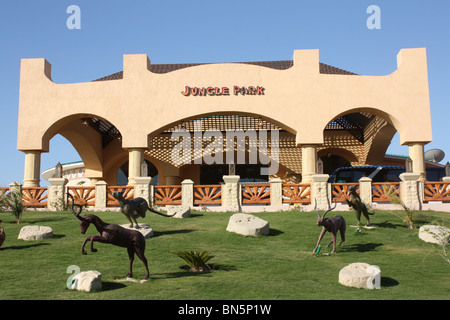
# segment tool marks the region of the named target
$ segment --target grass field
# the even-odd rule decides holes
[[[60,299],[65,300],[92,299],[168,299],[173,300],[202,299],[270,299],[378,299],[450,299],[450,264],[439,255],[440,247],[418,239],[418,226],[436,221],[448,220],[449,213],[423,212],[416,215],[416,230],[407,229],[401,220],[387,211],[378,211],[372,218],[374,229],[355,232],[356,219],[353,212],[341,212],[347,222],[347,239],[335,255],[314,257],[312,252],[321,229],[315,225],[316,213],[301,212],[261,213],[254,214],[270,223],[270,236],[246,237],[225,231],[231,213],[194,212],[190,218],[184,219],[165,218],[149,213],[139,222],[151,224],[155,236],[147,240],[146,255],[149,261],[150,280],[144,283],[116,282],[115,279],[124,278],[128,271],[128,258],[126,249],[105,244],[97,243],[98,252],[81,255],[80,248],[85,236],[97,233],[92,225],[85,235],[80,234],[78,222],[70,212],[25,212],[19,226],[9,212],[0,214],[6,234],[6,239],[0,251],[0,299]],[[381,290],[368,290],[345,287],[338,283],[338,274],[340,269],[353,262],[363,262],[379,266],[382,273]],[[103,291],[88,293],[66,289],[67,269],[70,265],[78,265],[82,271],[96,270],[102,273]],[[193,273],[181,268],[184,262],[171,252],[182,250],[210,250],[215,257],[210,261],[214,268],[210,273]],[[16,239],[22,226],[26,225],[41,225],[53,227],[54,233],[53,239],[30,242]],[[123,224],[128,222],[120,212],[95,213],[107,223]],[[140,279],[146,274],[141,261],[136,257],[134,264],[134,277]],[[330,235],[326,234],[322,242],[323,247],[329,242]],[[331,248],[325,249],[321,252],[329,252]]]

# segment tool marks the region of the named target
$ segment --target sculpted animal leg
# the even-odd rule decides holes
[[[149,276],[148,262],[144,254],[144,249],[139,246],[136,246],[135,249],[135,251],[140,260],[143,262],[147,272],[144,278],[144,280],[146,280],[150,277]]]
[[[87,253],[84,249],[85,245],[87,242],[88,241],[89,241],[91,237],[87,237],[83,243],[81,249],[81,253],[84,255],[88,254]]]
[[[358,210],[356,212],[356,217],[358,221],[358,227],[360,224],[361,212],[362,211]]]
[[[315,253],[323,237],[326,232],[326,229],[324,228],[322,228],[322,230],[319,236],[318,241],[314,250],[313,249],[313,253]]]
[[[138,207],[136,210],[137,214],[137,216],[139,216],[143,218],[145,218],[147,209],[148,207],[147,202],[142,202]]]
[[[336,248],[336,233],[333,232],[331,235],[332,239],[330,243],[327,245],[327,249],[331,244],[333,244],[333,248],[331,253],[334,253]]]
[[[95,235],[90,237],[90,248],[91,252],[97,252],[97,249],[93,248],[93,245],[94,241],[100,242],[103,243],[109,243],[111,242],[107,239],[106,239],[99,234],[100,235]]]
[[[345,236],[346,226],[347,225],[343,224],[340,229],[341,240],[339,244],[337,245],[340,246],[345,240]]]
[[[130,226],[128,227],[133,228],[133,222],[130,217],[130,216],[125,214],[130,223]]]
[[[135,216],[134,215],[130,217],[134,220],[135,226],[134,227],[135,229],[139,229],[139,226],[137,221],[136,220]]]
[[[370,220],[369,216],[367,212],[367,209],[365,213],[364,211],[364,215],[367,220],[367,222],[366,226],[369,226],[370,224]]]
[[[104,239],[99,235],[94,235],[86,238],[81,248],[81,253],[84,255],[88,254],[87,253],[84,249],[85,246],[88,241],[90,241],[90,248],[91,252],[97,252],[97,250],[93,248],[93,241],[101,241],[98,239]]]
[[[128,272],[127,277],[131,278],[132,276],[132,266],[134,259],[134,255],[135,251],[134,247],[128,247],[127,249],[129,257],[129,274]]]

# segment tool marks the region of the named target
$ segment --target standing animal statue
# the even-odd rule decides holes
[[[130,228],[133,228],[133,221],[135,222],[134,228],[139,228],[136,218],[140,217],[144,218],[147,210],[162,216],[167,217],[171,217],[175,215],[175,213],[172,215],[166,215],[155,210],[151,208],[148,204],[146,200],[140,197],[132,199],[126,199],[123,197],[123,193],[116,191],[112,193],[113,197],[118,200],[122,213],[127,217],[130,222]]]
[[[361,199],[354,186],[349,187],[349,192],[350,196],[346,201],[349,207],[351,208],[353,207],[356,213],[356,217],[358,221],[358,227],[360,224],[361,214],[362,212],[365,218],[366,218],[367,222],[366,226],[370,226],[370,220],[369,215],[373,215],[376,213],[374,212],[369,212],[366,205],[361,201]]]
[[[97,215],[88,214],[81,217],[80,214],[82,210],[82,206],[75,204],[72,194],[67,196],[72,198],[72,202],[71,209],[73,213],[79,221],[81,232],[84,235],[88,228],[92,223],[100,234],[90,236],[86,238],[81,248],[81,254],[86,255],[87,253],[84,248],[87,242],[90,241],[90,248],[91,252],[98,252],[93,246],[94,241],[104,243],[108,243],[113,245],[127,248],[129,259],[129,272],[126,276],[132,278],[132,266],[135,253],[143,263],[146,269],[146,274],[143,280],[147,280],[149,276],[148,262],[145,256],[145,244],[146,246],[145,238],[141,233],[135,230],[130,230],[114,224],[110,224],[103,222]]]
[[[327,245],[327,249],[333,242],[333,248],[331,254],[335,253],[336,245],[336,236],[338,231],[340,231],[341,239],[338,245],[339,247],[345,240],[346,223],[345,220],[340,214],[330,218],[325,218],[325,215],[336,208],[336,203],[333,208],[330,208],[326,211],[321,216],[317,210],[317,203],[315,203],[314,211],[316,212],[318,220],[317,221],[317,226],[323,226],[320,234],[315,248],[312,253],[316,253],[320,243],[322,239],[326,232],[331,232],[332,241]]]

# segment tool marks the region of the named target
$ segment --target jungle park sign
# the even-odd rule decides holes
[[[229,96],[231,91],[235,95],[264,95],[265,88],[261,86],[251,86],[245,87],[237,86],[233,86],[232,90],[228,87],[192,87],[186,86],[184,91],[181,92],[182,95],[187,96]]]

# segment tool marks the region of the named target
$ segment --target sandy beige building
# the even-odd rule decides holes
[[[287,182],[310,181],[317,168],[317,160],[322,158],[325,174],[342,165],[377,165],[382,163],[387,149],[395,133],[399,132],[401,144],[409,146],[409,155],[413,161],[413,171],[425,178],[424,147],[432,138],[426,52],[425,48],[401,49],[397,57],[398,67],[392,74],[384,76],[362,76],[321,63],[318,50],[300,50],[294,52],[293,60],[237,63],[152,65],[146,54],[124,55],[122,71],[91,82],[67,84],[55,84],[51,78],[51,64],[44,59],[23,59],[21,65],[18,135],[17,148],[25,153],[24,186],[38,186],[40,182],[40,157],[43,152],[49,152],[49,142],[55,134],[61,134],[74,146],[84,163],[86,177],[93,181],[104,180],[111,185],[117,184],[117,175],[120,168],[127,174],[129,183],[143,174],[158,175],[159,184],[179,184],[184,178],[192,179],[196,184],[214,182],[215,177],[227,173],[225,152],[236,153],[240,146],[217,148],[223,155],[213,154],[224,163],[207,164],[202,157],[205,150],[212,142],[223,143],[218,140],[207,140],[204,135],[211,129],[225,133],[231,130],[253,131],[260,137],[261,132],[278,133],[278,170],[272,174]],[[181,142],[173,137],[178,128],[190,133],[192,150],[187,163],[178,164],[173,161],[173,151]],[[238,163],[236,169],[242,178],[253,176],[254,168],[262,165],[258,156],[257,164],[251,164],[251,140],[245,149],[245,163]],[[274,159],[270,143],[266,154]],[[148,170],[141,170],[144,159]]]

